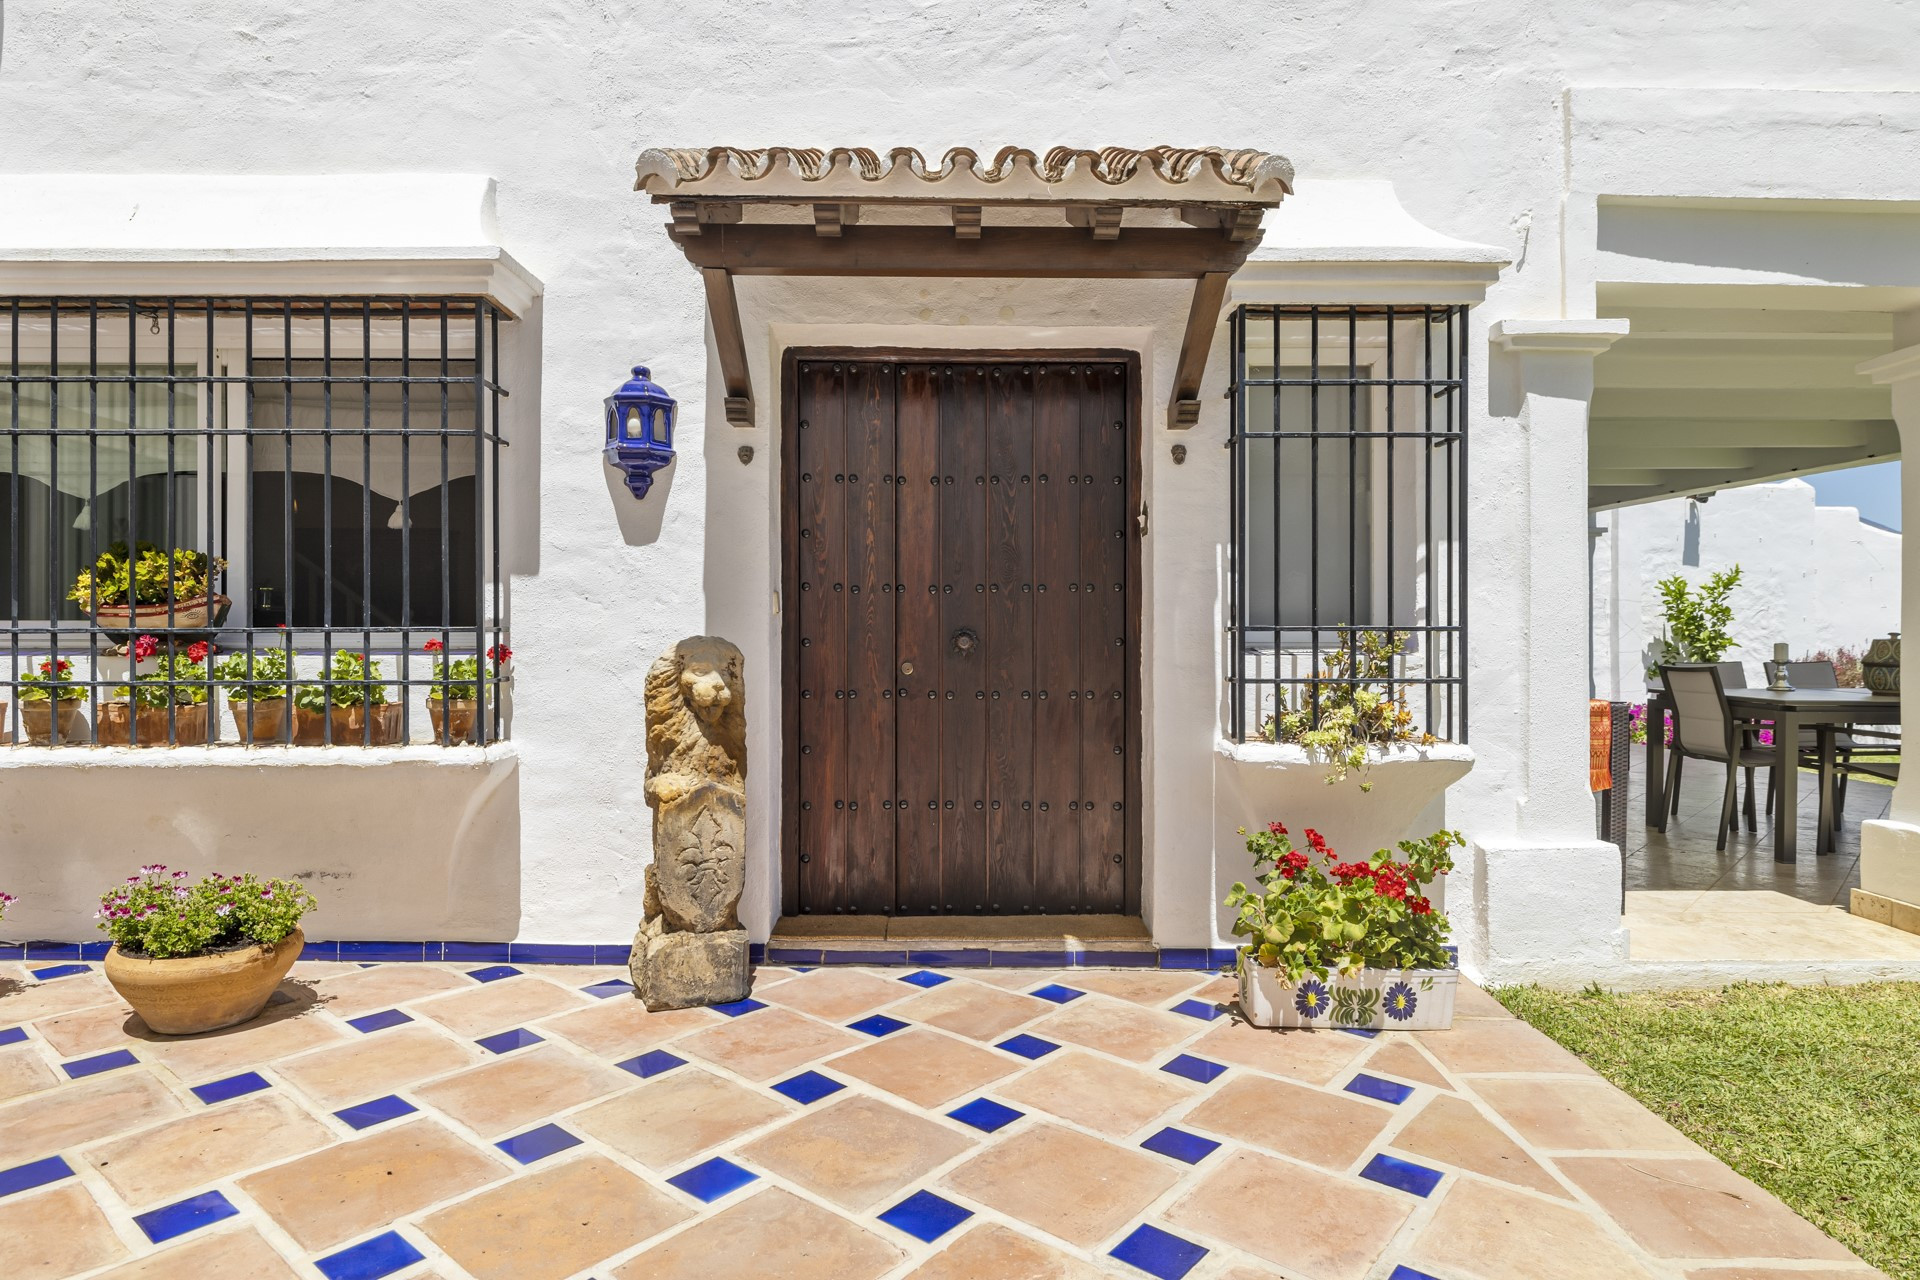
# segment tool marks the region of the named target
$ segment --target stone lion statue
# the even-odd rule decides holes
[[[716,782],[743,790],[746,771],[746,725],[742,674],[745,661],[738,647],[719,637],[700,636],[681,640],[652,665],[645,683],[648,763],[647,802],[654,807],[671,803],[702,782]]]

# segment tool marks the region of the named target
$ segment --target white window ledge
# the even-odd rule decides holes
[[[0,747],[0,770],[31,768],[160,768],[164,769],[363,768],[405,764],[423,764],[471,768],[518,761],[518,750],[508,741],[482,747],[470,745],[444,746],[423,743],[383,747],[345,746],[273,746],[250,748],[234,744],[172,747],[76,746],[44,747]]]
[[[1476,758],[1469,746],[1442,742],[1430,745],[1400,744],[1369,749],[1369,769],[1396,768],[1429,764],[1444,766],[1464,776]],[[1299,769],[1328,770],[1329,762],[1310,754],[1305,747],[1297,743],[1235,742],[1220,738],[1215,745],[1216,753],[1236,762],[1278,770]]]

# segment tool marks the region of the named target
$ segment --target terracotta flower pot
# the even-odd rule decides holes
[[[331,718],[331,746],[395,745],[401,741],[402,705],[393,703],[364,707],[332,707],[325,713],[295,707],[293,739],[294,745],[327,745],[327,720]],[[368,719],[372,721],[370,737],[367,728]]]
[[[30,745],[50,746],[53,726],[52,706],[59,707],[59,735],[61,744],[77,744],[89,741],[83,711],[83,700],[74,700],[22,702],[19,706],[21,724]]]
[[[237,735],[240,742],[250,745],[276,745],[286,740],[288,699],[282,698],[251,700],[230,700],[228,704],[235,721]]]
[[[128,1002],[153,1032],[169,1035],[189,1035],[235,1025],[257,1017],[304,948],[304,935],[297,927],[277,944],[256,944],[236,951],[200,956],[157,960],[124,955],[117,946],[109,950],[104,963],[105,974],[116,991]]]
[[[478,701],[473,699],[453,699],[444,701],[430,698],[427,704],[432,723],[435,743],[449,741],[455,745],[473,742],[478,710]]]
[[[169,740],[169,709],[165,707],[137,707],[127,702],[102,702],[98,711],[98,741],[103,745],[136,745],[140,747],[185,746],[205,745],[208,740],[208,707],[204,704],[175,704],[173,708],[172,735]],[[138,743],[133,743],[133,729],[137,727]]]
[[[199,631],[218,625],[231,603],[228,597],[216,593],[185,600],[177,600],[171,603],[172,619],[169,623],[169,603],[130,606],[126,604],[100,606],[92,612],[96,623],[105,630],[151,632],[169,629]]]

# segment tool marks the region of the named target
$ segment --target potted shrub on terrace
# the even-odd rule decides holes
[[[110,982],[153,1032],[171,1035],[195,1034],[245,1022],[259,1014],[304,947],[299,921],[317,902],[301,885],[290,881],[214,874],[192,885],[187,872],[152,864],[102,897],[97,926],[113,940],[103,966]]]
[[[326,742],[324,723],[330,719],[332,745],[392,745],[400,740],[402,706],[389,701],[379,661],[345,649],[338,650],[324,674],[332,680],[332,685],[305,684],[294,690],[295,743],[316,745]]]
[[[1372,791],[1372,783],[1366,777],[1371,751],[1396,744],[1432,745],[1436,739],[1415,727],[1406,687],[1395,684],[1395,663],[1404,655],[1409,635],[1399,631],[1344,629],[1335,633],[1335,646],[1323,657],[1319,677],[1299,692],[1297,704],[1281,693],[1276,711],[1264,719],[1260,731],[1264,741],[1298,743],[1330,766],[1326,779],[1330,785],[1344,781],[1350,771],[1361,772],[1360,791]]]
[[[478,705],[476,685],[479,679],[479,659],[471,657],[435,661],[433,677],[435,683],[428,695],[428,708],[436,742],[466,743],[474,740]],[[486,655],[496,679],[502,667],[512,658],[512,650],[503,645],[488,648]],[[422,646],[426,652],[443,653],[443,642],[431,638]]]
[[[126,542],[115,542],[99,557],[94,566],[81,572],[68,595],[104,629],[116,631],[155,630],[206,630],[221,623],[230,605],[228,598],[212,591],[212,578],[226,568],[226,562],[202,552],[178,548],[166,553],[151,543],[139,542],[130,553]]]
[[[206,642],[196,642],[184,652],[159,656],[155,670],[113,690],[113,700],[100,703],[98,733],[101,744],[149,747],[172,745],[204,745],[208,740],[207,704],[209,689],[205,660],[211,650]],[[143,634],[132,642],[131,653],[136,662],[156,656],[159,646],[157,639]]]
[[[19,710],[22,727],[30,745],[51,745],[53,720],[57,711],[59,738],[63,744],[86,741],[86,726],[80,705],[86,698],[85,689],[72,684],[72,663],[66,659],[40,661],[37,671],[23,673],[19,679]]]
[[[1362,863],[1342,863],[1315,830],[1306,830],[1309,852],[1296,851],[1285,826],[1276,822],[1246,841],[1259,870],[1254,888],[1236,882],[1226,902],[1239,913],[1233,932],[1249,939],[1238,958],[1242,1010],[1257,1026],[1425,1029],[1450,1027],[1458,975],[1445,945],[1449,930],[1445,917],[1435,911],[1423,891],[1453,868],[1449,849],[1463,842],[1458,833],[1444,830],[1399,844],[1399,858],[1384,848]]]
[[[291,692],[289,655],[285,649],[267,649],[262,651],[230,654],[215,665],[214,675],[227,689],[226,696],[241,742],[253,745],[278,743],[286,740],[288,727],[287,711]]]

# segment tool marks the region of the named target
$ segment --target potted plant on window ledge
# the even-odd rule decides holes
[[[1241,1007],[1251,1024],[1264,1027],[1428,1030],[1450,1028],[1458,975],[1446,943],[1449,930],[1445,916],[1434,910],[1425,891],[1452,869],[1451,848],[1463,842],[1457,833],[1444,830],[1398,844],[1400,858],[1384,848],[1362,863],[1342,863],[1315,830],[1306,830],[1309,852],[1295,851],[1286,827],[1276,822],[1246,841],[1259,870],[1254,888],[1236,882],[1226,902],[1238,912],[1233,934],[1250,939],[1238,956]]]
[[[213,578],[227,568],[224,560],[181,547],[165,553],[151,543],[139,542],[130,553],[126,542],[115,542],[98,559],[92,568],[81,571],[69,595],[102,629],[115,632],[206,631],[219,627],[230,607],[230,599],[212,590]]]
[[[188,647],[186,652],[159,656],[155,670],[113,690],[113,699],[99,704],[98,738],[102,745],[134,745],[142,747],[204,745],[208,742],[208,678],[205,662],[211,647],[203,640]],[[155,657],[159,650],[157,638],[142,634],[131,643],[131,655],[137,663]]]
[[[474,742],[478,708],[477,685],[480,678],[479,660],[474,657],[435,661],[433,675],[434,684],[428,695],[428,705],[435,741],[450,744]],[[503,667],[512,658],[512,650],[503,645],[489,647],[486,654],[497,690]],[[422,646],[426,652],[440,654],[445,650],[439,639],[430,639]]]
[[[52,744],[53,721],[57,710],[59,741],[64,744],[86,742],[87,729],[80,704],[86,699],[85,689],[72,683],[72,663],[66,659],[40,661],[37,671],[23,673],[19,678],[19,711],[22,728],[30,745],[44,746]]]
[[[295,721],[294,740],[297,745],[320,745],[328,741],[326,724],[330,723],[331,745],[394,745],[401,740],[402,705],[389,701],[379,661],[342,648],[322,674],[331,684],[303,684],[293,694]]]
[[[214,874],[190,886],[187,873],[152,864],[101,897],[98,927],[113,940],[103,966],[110,982],[153,1032],[168,1035],[196,1034],[249,1021],[263,1009],[305,945],[298,921],[317,904],[313,896],[296,882]]]
[[[259,651],[230,654],[215,665],[214,674],[227,688],[226,698],[241,742],[250,745],[276,744],[287,740],[289,724],[287,714],[291,690],[288,680],[290,673],[289,655],[285,649],[267,649]]]

